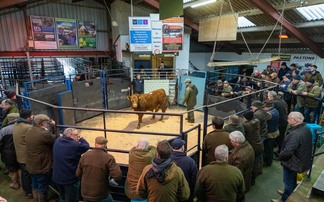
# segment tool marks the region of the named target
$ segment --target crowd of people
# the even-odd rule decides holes
[[[235,115],[231,115],[226,126],[223,118],[216,116],[212,119],[213,130],[204,137],[202,148],[203,152],[203,165],[199,171],[194,160],[187,156],[185,150],[186,142],[176,138],[170,143],[165,140],[158,142],[156,146],[150,145],[147,139],[141,137],[136,146],[129,151],[129,165],[125,183],[125,194],[131,200],[166,201],[245,201],[245,195],[256,182],[256,178],[261,174],[263,167],[271,167],[274,160],[279,160],[283,168],[284,189],[278,191],[282,198],[271,200],[275,202],[286,201],[297,185],[297,173],[303,173],[310,168],[312,144],[312,135],[305,122],[314,122],[310,115],[318,105],[320,94],[319,88],[322,84],[314,65],[309,77],[305,74],[303,78],[284,63],[278,72],[273,72],[270,67],[260,74],[257,70],[252,76],[257,82],[244,77],[239,80],[239,84],[232,89],[228,82],[217,82],[217,92],[219,96],[229,97],[235,94],[235,88],[253,91],[263,85],[262,79],[270,80],[280,86],[284,83],[287,87],[281,96],[275,91],[268,91],[264,102],[254,99],[251,105],[251,109],[243,114],[243,119]],[[0,149],[2,160],[8,170],[11,181],[9,187],[16,190],[22,189],[27,197],[40,202],[46,201],[50,183],[59,191],[60,201],[78,202],[82,196],[83,201],[113,201],[111,193],[111,186],[120,184],[122,177],[122,172],[113,155],[107,152],[107,139],[100,136],[95,138],[94,148],[90,148],[89,143],[78,134],[78,130],[74,128],[66,128],[60,136],[56,136],[55,122],[44,114],[33,115],[32,111],[25,109],[18,109],[14,100],[7,98],[0,103],[4,113],[2,127],[0,131]],[[187,78],[186,83],[185,103],[189,112],[195,104],[190,105],[190,96],[195,103],[198,90],[194,92],[191,80]],[[195,122],[193,113],[188,115],[188,122]],[[293,110],[287,103],[296,103]],[[292,100],[284,99],[288,97]]]

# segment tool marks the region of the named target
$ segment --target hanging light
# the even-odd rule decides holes
[[[287,34],[285,33],[283,33],[279,35],[279,38],[284,39],[288,39],[289,38]]]

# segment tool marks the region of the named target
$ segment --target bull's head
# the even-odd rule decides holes
[[[130,101],[131,107],[133,108],[137,108],[138,106],[139,95],[137,94],[135,94],[127,97]]]

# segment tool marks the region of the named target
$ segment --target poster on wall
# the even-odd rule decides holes
[[[150,17],[129,17],[129,26],[130,46],[130,51],[133,52],[139,52],[152,51],[152,40],[151,33],[152,35],[151,26],[151,21]]]
[[[32,33],[34,44],[35,49],[57,49],[57,46],[55,32],[55,22],[53,17],[35,16],[30,16],[31,25],[32,29]]]
[[[292,55],[291,59],[291,63],[295,63],[297,66],[306,67],[310,66],[314,64],[315,64],[316,60],[316,55],[314,54],[295,54],[293,55]]]
[[[162,21],[159,20],[159,14],[150,14],[152,30],[152,53],[155,54],[162,54],[163,50],[162,35]]]
[[[78,37],[79,47],[82,49],[86,48],[87,49],[96,49],[96,26],[94,21],[79,21],[78,24]]]
[[[182,50],[183,36],[183,26],[184,28],[183,22],[184,24],[183,18],[170,18],[168,19],[162,20],[162,24],[163,42],[163,52],[177,52]]]
[[[78,48],[77,43],[76,19],[75,19],[55,18],[56,24],[57,36],[57,40],[58,48],[61,49],[76,49]]]

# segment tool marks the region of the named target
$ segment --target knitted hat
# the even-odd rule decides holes
[[[282,61],[281,66],[287,66],[286,63],[287,62],[283,62]]]
[[[252,111],[248,111],[244,113],[243,116],[244,118],[248,120],[252,120],[254,117],[254,115]]]
[[[306,81],[313,84],[315,83],[315,80],[312,78],[310,78]]]
[[[297,75],[292,79],[297,80],[301,80],[301,77],[298,75]]]
[[[13,91],[12,91],[8,90],[10,91],[5,91],[4,93],[8,99],[12,99],[15,95],[16,97],[16,93]]]
[[[11,113],[7,115],[8,121],[10,122],[15,120],[19,117],[19,113]]]
[[[96,137],[95,142],[96,144],[105,145],[109,142],[108,141],[105,137],[99,136],[100,137]]]

